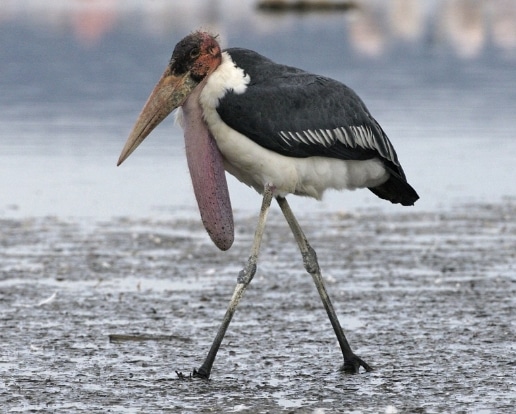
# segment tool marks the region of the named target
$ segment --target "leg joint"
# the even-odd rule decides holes
[[[308,244],[307,245],[307,250],[303,252],[302,253],[303,260],[304,266],[308,273],[312,274],[320,272],[320,268],[318,262],[316,253],[314,249]]]
[[[257,267],[256,262],[256,257],[250,256],[252,257],[249,257],[248,261],[244,267],[239,273],[237,280],[237,283],[246,285],[250,283],[254,276],[256,272]]]

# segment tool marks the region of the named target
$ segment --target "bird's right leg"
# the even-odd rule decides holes
[[[325,287],[318,262],[315,250],[310,245],[305,235],[293,213],[286,199],[282,197],[276,197],[277,201],[287,221],[296,240],[302,256],[305,268],[312,277],[338,340],[343,355],[344,361],[342,368],[343,372],[358,373],[361,366],[367,371],[372,371],[372,368],[358,356],[354,354],[346,338],[328,294]]]
[[[246,264],[239,274],[233,295],[230,301],[228,308],[209,352],[203,364],[198,370],[194,370],[193,376],[208,379],[217,353],[237,307],[247,287],[253,278],[256,271],[258,257],[266,221],[273,195],[274,188],[270,185],[265,185],[264,194],[258,222],[255,234],[250,256]]]

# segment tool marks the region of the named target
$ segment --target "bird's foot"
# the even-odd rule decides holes
[[[349,358],[346,358],[343,365],[340,369],[346,373],[356,374],[360,372],[360,367],[364,368],[366,372],[370,372],[374,369],[359,357],[354,354]]]
[[[194,369],[192,373],[186,374],[180,371],[175,371],[178,378],[178,379],[183,380],[191,380],[195,378],[208,379],[209,379],[209,375],[204,369],[200,368],[199,370]]]
[[[179,371],[175,371],[178,378],[178,379],[183,380],[191,380],[192,378],[192,374],[188,374],[188,375],[183,374],[183,372]]]
[[[192,376],[195,378],[199,378],[207,380],[209,379],[210,373],[206,371],[203,367],[202,367],[197,370],[198,369],[194,369],[193,372]]]

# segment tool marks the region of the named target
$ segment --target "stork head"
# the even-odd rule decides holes
[[[175,109],[181,106],[198,84],[219,66],[221,62],[221,49],[215,37],[205,32],[197,31],[185,37],[176,45],[168,66],[151,93],[138,118],[121,153],[117,165],[121,164],[151,132],[151,131]]]

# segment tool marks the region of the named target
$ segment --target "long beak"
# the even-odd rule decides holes
[[[117,165],[118,166],[128,157],[151,132],[154,128],[170,114],[175,109],[183,104],[188,96],[199,83],[192,79],[189,72],[181,76],[176,76],[170,73],[170,69],[167,68],[150,95],[135,124],[120,155]]]

